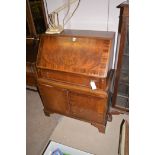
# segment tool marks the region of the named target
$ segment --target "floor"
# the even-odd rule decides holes
[[[39,94],[36,92],[27,90],[26,93],[27,93],[26,96],[26,118],[26,155],[39,155],[42,151],[47,143],[49,138],[54,130],[59,121],[61,117],[61,116],[55,114],[51,117],[46,117],[43,112],[43,109],[42,102],[41,102]]]
[[[118,149],[119,135],[120,125],[123,119],[127,119],[128,121],[128,115],[121,115],[113,116],[113,121],[107,123],[106,132],[105,134],[99,133],[97,129],[95,127],[88,123],[74,119],[73,119],[55,114],[51,115],[51,117],[46,117],[43,112],[43,108],[42,103],[39,96],[37,92],[35,92],[27,90],[27,155],[38,155],[42,154],[43,151],[50,139],[56,142],[84,151],[97,155],[117,155]]]
[[[123,119],[123,118],[128,119],[128,116],[124,115],[120,115],[113,117],[113,121],[108,123],[107,125],[105,134],[99,133],[97,128],[96,128],[89,123],[73,119],[67,117],[63,117],[53,132],[50,138],[52,140],[59,143],[87,152],[97,155],[117,155],[119,142],[119,139],[120,125]]]

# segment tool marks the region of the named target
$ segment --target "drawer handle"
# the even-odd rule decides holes
[[[74,42],[76,42],[77,38],[73,37],[72,40]]]

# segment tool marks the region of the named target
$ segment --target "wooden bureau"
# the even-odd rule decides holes
[[[83,120],[89,122],[93,125],[97,127],[99,131],[104,132],[107,120],[107,115],[109,107],[109,91],[111,82],[113,77],[112,71],[113,49],[115,33],[113,32],[94,31],[84,30],[64,30],[64,32],[58,35],[54,35],[44,34],[41,36],[40,41],[37,59],[37,81],[38,87],[40,94],[44,107],[44,111],[46,115],[50,115],[52,113],[58,113],[67,116]],[[96,85],[96,89],[92,89],[91,83]]]

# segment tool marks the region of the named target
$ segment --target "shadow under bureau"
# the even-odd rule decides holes
[[[113,32],[94,31],[84,30],[64,30],[64,32],[60,34],[55,35],[43,34],[40,39],[40,41],[37,59],[37,83],[40,95],[43,103],[45,115],[49,115],[52,113],[57,113],[74,118],[86,121],[90,123],[98,128],[100,132],[105,132],[105,128],[108,116],[109,102],[109,92],[112,79],[113,75],[112,72],[113,50],[114,41],[115,33]]]

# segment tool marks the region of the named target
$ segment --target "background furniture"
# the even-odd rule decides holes
[[[116,65],[117,63],[116,75],[114,81],[114,91],[113,95],[112,102],[113,107],[124,111],[127,112],[129,111],[129,6],[128,2],[125,2],[118,6],[119,9],[120,7],[120,18],[118,34],[118,45],[117,49],[118,53],[118,59]]]
[[[43,0],[26,0],[26,84],[30,86],[36,86],[36,66],[35,68],[37,54],[39,42],[39,35],[42,33],[44,33],[47,27],[47,23],[45,13],[44,7]]]
[[[35,38],[31,39],[32,38],[27,38],[26,41],[26,84],[29,86],[37,86],[37,82],[36,77],[37,79],[36,75],[37,77],[36,70],[36,60],[38,51],[39,39],[36,38],[35,40]]]
[[[94,31],[80,30],[66,30],[59,35],[51,35],[45,34],[41,36],[37,60],[37,79],[39,91],[43,102],[45,115],[48,115],[52,113],[57,113],[90,122],[100,130],[98,131],[104,132],[106,124],[108,118],[109,100],[109,90],[113,76],[112,71],[113,49],[115,33],[113,32]],[[96,89],[93,89],[92,83],[96,85]]]
[[[129,125],[128,121],[123,119],[123,120],[120,127],[119,143],[118,151],[118,155],[129,155]]]

